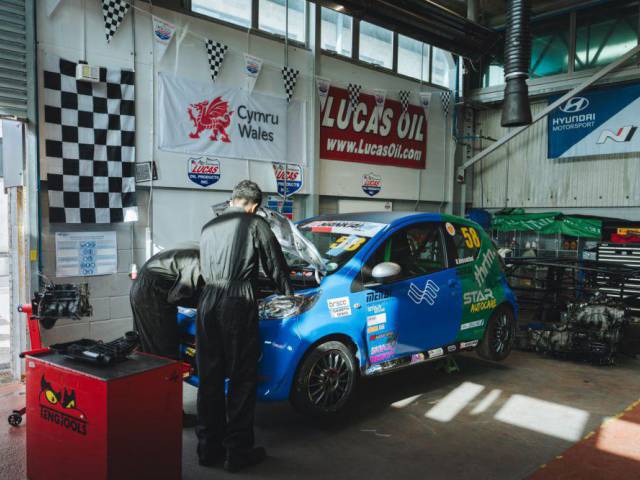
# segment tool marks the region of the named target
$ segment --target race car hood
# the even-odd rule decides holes
[[[292,221],[283,215],[273,210],[261,206],[256,213],[261,216],[268,222],[282,249],[286,253],[302,260],[319,273],[324,273],[326,268],[321,256],[315,246],[306,237],[305,238]],[[220,215],[229,205],[229,201],[211,206],[215,216]]]

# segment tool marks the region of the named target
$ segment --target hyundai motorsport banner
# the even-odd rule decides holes
[[[289,104],[289,132],[287,136],[287,99],[256,93],[249,93],[244,89],[219,86],[211,83],[202,83],[160,73],[157,116],[160,125],[159,148],[168,151],[191,154],[274,162],[286,161],[288,141],[288,163],[305,163],[304,103],[292,100]]]
[[[628,85],[588,90],[580,96],[573,97],[552,112],[548,118],[548,158],[561,158],[623,153],[640,151],[640,134],[636,133],[640,120],[640,84]],[[549,104],[560,97],[560,95],[549,97]]]
[[[322,159],[389,165],[421,169],[426,165],[426,138],[427,124],[422,106],[409,105],[407,113],[403,115],[400,102],[387,98],[382,113],[377,109],[374,95],[360,94],[358,106],[354,108],[350,106],[347,90],[331,87],[324,107],[321,113],[320,155]]]

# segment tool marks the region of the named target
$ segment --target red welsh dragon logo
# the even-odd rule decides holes
[[[210,140],[217,141],[219,135],[222,142],[228,143],[231,141],[226,131],[230,124],[233,111],[229,111],[229,104],[219,96],[212,101],[206,100],[202,102],[191,104],[188,108],[188,114],[196,130],[188,135],[191,139],[196,139],[200,137],[200,133],[206,130],[211,130]]]

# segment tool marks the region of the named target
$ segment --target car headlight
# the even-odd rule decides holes
[[[259,318],[262,320],[272,319],[277,320],[285,319],[302,313],[310,309],[316,302],[320,294],[319,292],[307,295],[301,295],[297,294],[291,295],[279,295],[268,298],[259,302]]]

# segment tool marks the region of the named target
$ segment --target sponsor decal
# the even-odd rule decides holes
[[[467,256],[469,257],[457,258],[455,260],[456,265],[460,265],[472,262],[474,261],[474,257],[472,256]]]
[[[638,127],[629,125],[629,126],[622,127],[615,131],[607,130],[603,130],[596,144],[604,144],[607,140],[611,140],[614,142],[627,142],[631,141]]]
[[[474,321],[462,324],[461,323],[460,330],[465,330],[473,328],[480,327],[484,324],[484,319],[480,319],[475,321]]]
[[[463,294],[463,300],[465,305],[470,305],[470,312],[475,313],[486,310],[496,308],[497,302],[493,294],[492,290],[487,288],[487,289],[468,292]]]
[[[426,166],[426,120],[423,108],[418,105],[408,105],[407,113],[403,114],[402,102],[386,98],[383,107],[379,106],[374,95],[360,93],[356,104],[351,108],[347,89],[331,87],[321,112],[320,143],[320,158],[325,159],[397,166],[421,169]]]
[[[41,379],[41,390],[39,395],[40,417],[45,421],[58,425],[59,427],[80,435],[87,435],[87,428],[88,424],[87,419],[83,411],[78,408],[75,389],[67,390],[67,387],[56,389],[53,385],[47,381],[43,375]]]
[[[209,139],[215,142],[219,141],[230,144],[231,140],[227,132],[234,111],[229,109],[229,102],[219,96],[210,101],[206,99],[200,102],[190,104],[187,109],[188,116],[192,123],[195,130],[189,133],[189,138],[194,139],[199,139],[202,132],[211,131]]]
[[[408,291],[408,297],[416,304],[420,304],[424,301],[430,306],[434,305],[437,299],[440,289],[433,281],[429,279],[425,284],[424,288],[420,288],[413,283],[410,284]]]
[[[374,196],[380,192],[382,188],[382,177],[373,173],[363,174],[362,181],[362,188],[365,193],[370,196]]]
[[[372,237],[388,225],[386,224],[371,222],[345,221],[330,220],[328,221],[314,221],[303,225],[298,228],[305,230],[307,229],[313,232],[341,234],[348,235],[356,235],[366,237]]]
[[[428,354],[428,358],[433,358],[438,357],[444,355],[444,351],[443,348],[438,348],[430,350],[426,353]]]
[[[423,353],[412,354],[410,363],[412,364],[421,362],[425,361],[426,358],[424,353]]]
[[[388,299],[390,296],[389,292],[384,290],[379,291],[367,292],[366,297],[366,303],[371,303]]]
[[[469,348],[477,346],[479,342],[478,340],[471,340],[473,341],[462,342],[461,341],[459,345],[460,349]]]
[[[369,338],[370,341],[375,341],[383,339],[391,339],[395,340],[397,336],[395,332],[388,332],[384,333],[375,335],[371,335]]]
[[[381,353],[390,352],[395,353],[395,351],[396,345],[395,340],[389,342],[378,345],[372,346],[370,349],[370,355],[376,355]]]
[[[447,233],[451,236],[455,236],[456,232],[454,225],[449,222],[446,222],[445,226]]]
[[[474,277],[478,285],[483,286],[491,270],[493,263],[496,258],[496,254],[492,248],[488,248],[482,255],[480,262],[477,262],[474,268]]]
[[[376,304],[374,305],[369,305],[367,308],[367,312],[370,313],[378,314],[386,312],[385,311],[385,305]]]
[[[380,313],[382,314],[370,315],[372,316],[367,316],[367,326],[372,326],[386,323],[387,318],[386,317],[386,313]]]
[[[451,345],[447,346],[447,352],[455,352],[457,349],[456,345]]]
[[[367,333],[369,334],[374,333],[385,329],[385,324],[381,324],[379,325],[372,326],[367,328]]]
[[[372,374],[378,372],[382,370],[382,366],[380,365],[373,365],[368,368],[367,367],[366,373],[367,375]]]
[[[192,157],[188,159],[188,178],[193,182],[202,187],[207,187],[216,183],[219,181],[221,174],[220,162],[216,159],[212,159],[207,157]]]
[[[282,196],[289,196],[299,192],[303,185],[303,170],[300,165],[277,163],[272,163],[277,185],[277,192]]]
[[[393,356],[395,352],[395,348],[391,351],[387,351],[379,354],[373,355],[370,356],[370,359],[371,363],[377,363],[382,362],[387,360]]]
[[[334,318],[339,318],[343,317],[350,316],[352,312],[351,311],[350,301],[349,297],[340,297],[338,298],[328,299],[327,302],[331,317]]]

